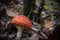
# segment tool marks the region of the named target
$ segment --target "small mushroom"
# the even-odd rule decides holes
[[[52,22],[50,20],[46,20],[45,19],[44,26],[49,29],[50,27],[51,29]]]
[[[22,33],[24,29],[29,30],[32,28],[32,24],[29,19],[25,16],[21,15],[17,15],[19,16],[14,17],[11,22],[12,24],[17,25],[16,27],[18,30],[17,34],[17,38],[20,39],[22,35]]]

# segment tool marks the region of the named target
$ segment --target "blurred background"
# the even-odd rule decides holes
[[[0,40],[58,40],[60,37],[56,35],[58,34],[59,35],[60,30],[59,32],[60,28],[59,30],[60,24],[60,0],[0,0]],[[11,20],[17,16],[18,15],[23,15],[27,17],[30,21],[32,24],[32,29],[34,30],[28,30],[24,29],[23,33],[22,31],[22,36],[20,33],[21,37],[18,39],[16,35],[17,35],[17,33],[18,29],[17,29],[15,24],[13,24],[15,25],[11,24]],[[23,17],[22,19],[24,19]]]

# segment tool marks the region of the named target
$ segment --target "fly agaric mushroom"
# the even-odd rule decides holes
[[[29,29],[27,30],[31,29],[32,25],[32,24],[29,19],[25,16],[21,15],[17,15],[19,16],[14,17],[11,22],[12,24],[17,25],[19,26],[16,26],[18,30],[17,35],[17,37],[18,39],[22,37],[21,36],[24,28],[25,29]]]

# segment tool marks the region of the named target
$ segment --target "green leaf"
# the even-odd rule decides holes
[[[52,6],[44,5],[44,9],[49,10],[53,10],[53,7]]]

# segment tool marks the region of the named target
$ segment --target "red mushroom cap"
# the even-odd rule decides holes
[[[25,16],[21,15],[17,15],[19,16],[14,17],[11,22],[13,23],[11,24],[15,24],[21,26],[25,28],[31,29],[32,25],[32,24],[29,19]]]

